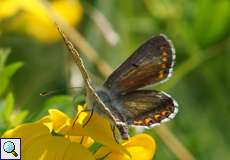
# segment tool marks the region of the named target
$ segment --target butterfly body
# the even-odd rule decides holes
[[[161,122],[165,122],[175,117],[178,110],[176,101],[167,94],[163,92],[154,90],[141,89],[147,85],[161,83],[168,79],[171,75],[175,60],[175,50],[170,40],[163,34],[151,38],[144,43],[123,63],[110,75],[103,85],[102,88],[96,91],[91,84],[91,81],[82,61],[79,54],[71,42],[59,28],[59,30],[72,56],[79,68],[83,76],[88,94],[90,98],[89,99],[95,98],[94,102],[89,104],[89,108],[91,108],[110,120],[113,125],[116,126],[123,140],[128,138],[128,125],[131,125],[145,127],[153,127],[160,124]]]
[[[116,101],[117,101],[114,95],[112,95],[107,91],[104,90],[104,89],[100,89],[96,91],[97,94],[105,105],[110,111],[116,115],[120,115],[121,113]],[[95,111],[99,114],[103,116],[106,116],[104,112],[103,113],[104,109],[105,108],[99,106],[95,101]],[[121,118],[119,117],[119,119],[123,119]]]

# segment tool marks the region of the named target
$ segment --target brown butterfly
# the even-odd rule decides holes
[[[176,101],[164,92],[152,90],[140,89],[141,88],[151,84],[155,84],[167,80],[171,75],[175,60],[175,50],[170,40],[165,35],[161,34],[158,36],[153,37],[140,46],[132,55],[111,74],[105,82],[101,89],[95,90],[87,73],[79,54],[70,40],[59,28],[61,34],[70,53],[77,64],[83,76],[87,92],[88,99],[96,99],[93,102],[88,100],[88,107],[92,110],[91,115],[92,116],[94,110],[100,114],[106,116],[118,130],[122,139],[128,139],[128,125],[131,125],[147,127],[152,127],[161,123],[161,122],[165,122],[175,117],[178,110]]]

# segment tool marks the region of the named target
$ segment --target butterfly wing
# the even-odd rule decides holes
[[[89,107],[93,107],[94,105],[92,101],[90,100],[95,99],[98,105],[98,106],[102,107],[101,110],[103,110],[104,115],[105,115],[113,122],[117,121],[116,120],[114,116],[107,107],[98,95],[95,90],[91,83],[91,80],[85,68],[85,66],[78,52],[73,44],[70,40],[68,36],[64,33],[58,25],[57,26],[57,27],[64,41],[67,48],[68,48],[69,52],[73,59],[75,61],[79,68],[83,77],[85,83],[87,95],[87,99],[86,99],[88,108]],[[92,111],[91,113],[93,113]]]
[[[118,98],[121,111],[126,118],[127,124],[131,125],[146,126],[150,127],[160,123],[171,119],[174,118],[178,110],[176,101],[171,98],[170,96],[163,92],[152,90],[137,90],[128,93]]]
[[[104,83],[104,87],[114,93],[126,93],[130,91],[147,85],[156,83],[166,79],[170,76],[175,58],[175,52],[173,47],[170,41],[165,35],[162,34],[152,38],[147,41],[138,48],[131,56],[112,73]]]

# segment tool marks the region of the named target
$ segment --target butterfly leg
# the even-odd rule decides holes
[[[113,133],[113,136],[117,144],[119,144],[119,142],[116,136],[116,126],[112,124],[110,124],[111,129]]]
[[[90,115],[88,120],[84,123],[82,127],[84,128],[89,122],[91,119],[93,115],[94,111],[94,107],[91,108],[93,109],[89,109],[90,111]]]
[[[88,120],[87,120],[85,124],[83,124],[83,127],[85,127],[91,118],[92,118],[94,110],[93,111],[93,107],[92,109],[85,109],[79,112],[74,121],[72,127],[73,128],[81,113],[86,112],[90,112],[90,116]]]

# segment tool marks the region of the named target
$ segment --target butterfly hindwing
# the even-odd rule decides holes
[[[147,85],[152,84],[159,82],[168,78],[171,73],[175,57],[174,49],[170,41],[165,35],[162,34],[152,38],[147,41],[138,48],[131,56],[112,73],[109,77],[104,84],[103,86],[114,93],[125,93]]]
[[[148,126],[150,127],[163,121],[163,122],[168,120],[174,118],[174,117],[178,111],[177,104],[170,96],[163,92],[152,90],[138,90],[127,93],[119,98],[119,103],[122,107],[121,108],[123,115],[126,117],[126,121],[128,125]]]

